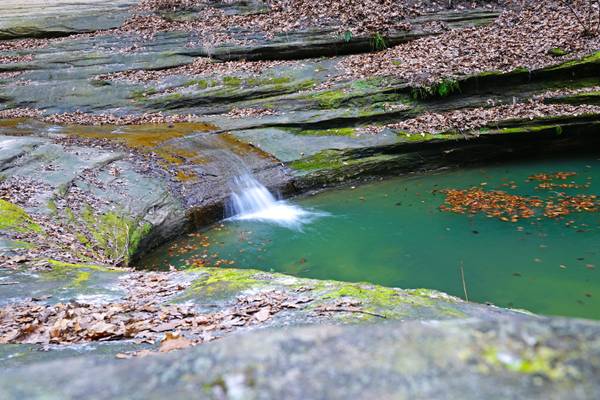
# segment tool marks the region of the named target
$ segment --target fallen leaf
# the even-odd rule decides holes
[[[169,352],[175,350],[183,349],[192,346],[194,342],[186,338],[177,332],[167,332],[164,339],[162,340],[158,351],[161,352]]]

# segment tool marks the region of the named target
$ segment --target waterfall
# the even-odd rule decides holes
[[[276,224],[291,229],[300,229],[302,225],[307,223],[324,214],[307,210],[283,200],[277,200],[269,190],[248,173],[236,177],[232,182],[232,194],[229,202],[227,206],[227,212],[228,220],[252,220]]]

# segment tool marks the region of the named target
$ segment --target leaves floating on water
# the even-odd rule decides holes
[[[517,222],[521,219],[527,219],[541,215],[552,219],[578,212],[598,212],[600,208],[600,202],[597,195],[584,195],[568,196],[562,193],[549,197],[545,200],[535,196],[525,196],[510,194],[498,190],[487,191],[479,187],[465,190],[455,189],[448,189],[440,191],[446,195],[445,202],[439,207],[443,211],[464,214],[472,214],[483,213],[489,217],[497,218],[506,222]]]
[[[542,181],[561,180],[565,180],[573,176],[574,176],[578,175],[574,172],[558,172],[549,174],[545,173],[541,173],[533,175],[528,178],[531,180]]]
[[[572,181],[570,182],[561,182],[557,183],[553,181],[566,181],[568,178],[578,175],[574,172],[558,172],[549,174],[545,173],[541,173],[533,175],[528,178],[529,180],[541,182],[535,187],[538,189],[552,190],[555,189],[575,189],[588,188],[592,185],[589,182],[585,184],[578,184]]]

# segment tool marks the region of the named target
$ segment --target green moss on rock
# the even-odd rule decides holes
[[[224,298],[232,296],[245,290],[265,285],[265,282],[255,278],[255,275],[260,273],[259,271],[242,269],[210,267],[187,269],[188,273],[200,274],[201,276],[197,279],[187,288],[183,294],[177,297],[176,301],[184,301],[197,298],[204,296],[211,298]]]
[[[325,295],[326,298],[335,298],[346,297],[371,303],[374,303],[383,306],[391,306],[398,301],[398,292],[394,289],[378,286],[371,286],[367,288],[361,286],[357,284],[347,284],[338,289]]]
[[[600,52],[596,52],[586,57],[566,62],[553,67],[545,68],[544,71],[553,71],[569,69],[576,67],[580,65],[589,64],[594,64],[600,62]]]
[[[343,163],[340,152],[335,150],[325,150],[311,156],[299,160],[295,160],[287,165],[291,168],[300,171],[310,171],[324,169],[333,169],[341,167]]]
[[[253,86],[274,85],[282,85],[290,83],[293,80],[289,77],[283,77],[259,78],[250,78],[244,81],[244,84],[248,86]]]
[[[570,372],[568,367],[560,363],[555,350],[547,347],[531,347],[518,351],[501,350],[493,347],[489,347],[483,350],[483,359],[489,365],[496,368],[500,367],[516,373],[538,375],[543,375],[550,379],[555,380],[565,378]]]
[[[321,108],[326,109],[332,109],[339,108],[343,102],[347,98],[347,94],[341,90],[329,90],[310,96],[311,99],[316,101]]]
[[[62,270],[85,269],[101,272],[114,272],[117,270],[103,266],[94,264],[74,263],[70,263],[49,259],[51,260],[46,260],[54,271]]]
[[[325,281],[317,285],[313,293],[317,294],[317,299],[312,306],[317,307],[322,304],[326,305],[339,301],[359,302],[360,309],[367,312],[365,319],[370,319],[380,317],[390,318],[413,317],[417,315],[430,315],[439,318],[457,318],[464,317],[464,313],[460,309],[454,308],[453,303],[458,303],[460,300],[435,291],[430,291],[426,289],[418,289],[414,291],[397,289],[364,283],[347,283],[331,281]]]
[[[23,232],[33,231],[37,232],[41,232],[41,228],[33,222],[32,218],[20,207],[7,201],[0,199],[0,230],[4,231]]]
[[[100,272],[109,272],[116,273],[118,270],[92,264],[85,264],[69,263],[53,260],[46,260],[50,267],[49,270],[41,272],[40,277],[45,280],[51,281],[60,280],[67,280],[70,287],[80,287],[90,280],[93,273]]]
[[[129,98],[136,101],[142,101],[146,99],[146,98],[158,93],[158,89],[151,87],[144,89],[138,89],[134,90],[130,93]]]
[[[457,139],[461,137],[461,136],[457,134],[452,132],[444,133],[438,133],[434,134],[430,133],[425,133],[425,132],[418,134],[404,131],[400,131],[396,134],[401,137],[407,141],[414,142],[424,142],[434,140],[446,140]]]
[[[223,78],[223,84],[227,86],[234,87],[240,87],[242,83],[242,79],[238,77],[228,76],[227,76]]]
[[[131,256],[135,253],[142,239],[150,232],[152,225],[146,222],[141,222],[122,213],[111,211],[98,215],[94,214],[90,207],[85,207],[80,216],[84,230],[89,234],[91,241],[86,238],[80,239],[82,244],[102,249],[106,256],[127,265]]]
[[[356,129],[351,127],[344,128],[336,128],[317,130],[302,130],[298,131],[299,134],[309,136],[354,136]]]
[[[203,79],[193,79],[186,82],[181,86],[186,87],[196,86],[201,89],[205,89],[209,87],[210,83],[207,81]]]
[[[567,53],[566,51],[562,49],[557,47],[558,48],[550,48],[552,49],[548,50],[548,54],[552,56],[558,57],[566,55]]]

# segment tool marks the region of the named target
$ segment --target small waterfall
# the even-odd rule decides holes
[[[270,193],[266,187],[259,182],[251,175],[248,173],[235,178],[232,183],[232,194],[227,209],[228,220],[252,220],[272,223],[292,229],[300,229],[302,225],[311,221],[315,218],[324,214],[306,210],[298,206],[291,204],[284,200],[278,200]]]

